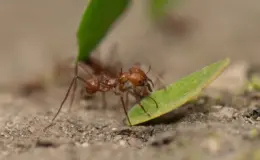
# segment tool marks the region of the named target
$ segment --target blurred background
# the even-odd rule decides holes
[[[169,82],[177,79],[185,75],[213,62],[227,57],[231,58],[232,62],[239,61],[244,61],[251,64],[255,64],[259,63],[260,39],[260,1],[256,0],[217,0],[213,1],[205,0],[184,0],[179,7],[172,11],[172,15],[180,18],[175,24],[175,20],[165,23],[169,26],[165,28],[158,28],[153,24],[146,11],[146,1],[134,0],[132,6],[116,25],[101,45],[100,50],[102,54],[100,58],[105,59],[111,45],[115,42],[119,43],[118,53],[119,53],[118,59],[126,65],[134,63],[137,61],[147,64],[151,64],[153,69],[159,72],[166,71],[165,81]],[[15,88],[27,83],[38,81],[42,81],[51,84],[56,80],[55,73],[55,68],[57,64],[64,62],[68,58],[74,57],[77,53],[76,32],[81,15],[87,3],[86,0],[43,0],[39,1],[31,0],[0,0],[0,87],[4,89],[9,88]]]

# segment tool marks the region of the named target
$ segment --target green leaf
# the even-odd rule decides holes
[[[181,106],[193,98],[198,96],[201,92],[203,88],[204,88],[217,78],[228,65],[230,61],[228,58],[221,61],[217,62],[205,67],[199,71],[193,73],[185,77],[170,85],[165,89],[158,90],[150,95],[157,103],[159,108],[157,109],[156,105],[154,101],[147,97],[140,101],[142,105],[143,105],[145,109],[151,116],[150,118],[141,108],[140,105],[137,104],[127,112],[132,125],[136,125],[150,120],[160,116],[177,108]],[[125,122],[129,125],[128,121]]]
[[[259,75],[255,74],[253,74],[248,82],[247,86],[247,90],[251,91],[256,90],[254,91],[259,91],[260,89],[260,79]]]
[[[91,0],[88,6],[84,12],[78,29],[77,36],[78,46],[79,48],[77,60],[80,61],[86,61],[89,57],[91,53],[97,46],[106,35],[107,34],[109,30],[119,17],[122,15],[129,5],[131,0]]]
[[[167,11],[170,7],[174,7],[178,6],[178,5],[180,2],[180,0],[150,0],[149,3],[150,3],[149,5],[149,9],[151,13],[152,18],[156,20],[160,18],[165,15]]]

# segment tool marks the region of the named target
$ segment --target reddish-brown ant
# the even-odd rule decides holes
[[[144,74],[141,72],[121,72],[118,77],[114,78],[112,78],[103,73],[100,77],[94,76],[93,77],[93,78],[86,80],[78,76],[75,76],[72,81],[64,98],[60,106],[58,111],[53,118],[52,123],[58,115],[61,110],[63,105],[68,97],[70,91],[73,86],[73,83],[75,86],[76,81],[79,80],[84,83],[85,87],[87,93],[92,94],[94,94],[98,92],[103,92],[113,91],[116,95],[120,96],[121,103],[122,103],[125,114],[126,115],[129,122],[129,124],[131,124],[130,120],[127,114],[126,107],[123,96],[124,93],[131,93],[138,101],[138,103],[145,113],[149,116],[150,116],[150,114],[146,112],[144,108],[140,103],[139,101],[144,97],[149,95],[149,93],[145,85],[147,80],[146,74]],[[158,107],[157,103],[154,99],[150,97],[156,104],[157,108]],[[45,130],[50,126],[51,126],[51,124],[45,128]],[[140,86],[139,90],[136,88]],[[137,81],[139,82],[141,83],[137,83]],[[80,65],[80,63],[77,64]],[[132,90],[134,91],[129,91]]]
[[[127,114],[126,107],[123,96],[124,93],[127,93],[127,98],[129,93],[131,94],[137,99],[138,103],[147,115],[150,116],[145,110],[143,106],[141,105],[139,101],[144,97],[149,97],[150,92],[152,92],[152,88],[154,85],[151,79],[148,78],[146,74],[151,70],[150,66],[148,72],[146,73],[137,65],[132,66],[128,71],[123,73],[121,68],[121,70],[120,74],[116,76],[110,73],[102,73],[101,68],[97,69],[96,74],[97,72],[100,74],[99,76],[95,75],[96,76],[92,75],[92,78],[87,80],[78,76],[78,66],[82,64],[83,63],[77,63],[74,71],[75,75],[71,82],[67,92],[60,106],[58,111],[53,118],[52,123],[58,115],[61,110],[63,105],[68,97],[69,93],[73,86],[73,93],[70,105],[71,107],[73,100],[77,85],[77,80],[78,80],[84,83],[84,86],[86,93],[94,95],[95,93],[99,92],[104,93],[109,91],[113,91],[115,94],[120,96],[120,99],[124,109],[124,111],[126,115],[130,125],[131,125],[129,118]],[[150,97],[156,104],[157,109],[158,105],[156,101],[151,97]],[[44,129],[45,130],[52,125],[51,124]],[[148,83],[150,82],[151,84]]]

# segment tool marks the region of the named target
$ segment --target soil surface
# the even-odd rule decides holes
[[[56,77],[54,70],[56,64],[67,58],[76,55],[75,31],[86,1],[81,0],[72,2],[68,0],[58,1],[46,0],[37,2],[30,0],[22,1],[15,0],[11,1],[0,2],[0,22],[0,52],[0,82],[1,86],[0,101],[0,159],[13,160],[54,159],[67,160],[90,159],[94,160],[113,159],[137,160],[141,159],[182,160],[211,160],[218,159],[229,160],[260,159],[260,93],[256,91],[244,92],[248,76],[252,69],[256,72],[260,72],[259,46],[259,1],[251,0],[220,0],[211,2],[207,0],[195,1],[187,0],[176,12],[188,20],[190,30],[186,35],[167,32],[153,28],[151,23],[145,17],[139,0],[135,0],[132,10],[107,38],[102,45],[101,50],[104,54],[100,58],[106,61],[105,54],[115,41],[119,42],[118,60],[123,63],[125,68],[137,61],[146,64],[150,64],[155,72],[164,72],[163,79],[168,84],[215,61],[229,57],[232,63],[225,73],[210,85],[195,102],[189,103],[157,120],[142,126],[127,127],[123,122],[124,114],[118,100],[112,95],[108,95],[108,108],[102,109],[100,95],[93,101],[88,101],[88,107],[77,99],[69,113],[67,103],[54,124],[44,132],[43,128],[48,125],[56,112],[67,89],[72,71],[70,66],[59,68],[60,75]],[[16,92],[22,90],[26,92]]]

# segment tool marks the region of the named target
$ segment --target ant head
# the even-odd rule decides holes
[[[143,74],[137,73],[132,73],[126,78],[128,78],[128,82],[129,81],[135,86],[143,86],[146,82],[146,77],[143,76]]]

